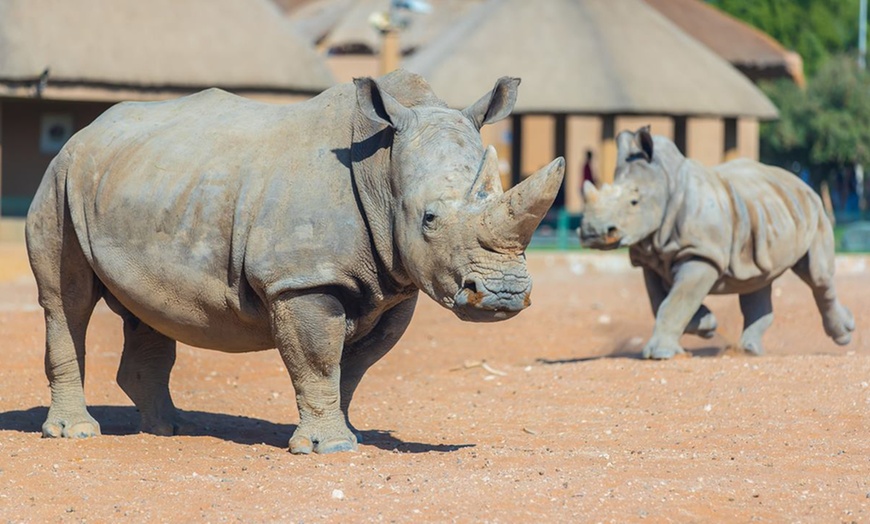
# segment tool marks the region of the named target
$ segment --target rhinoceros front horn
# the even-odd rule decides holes
[[[516,254],[523,252],[528,245],[535,230],[554,201],[563,180],[565,163],[563,158],[559,157],[513,188],[490,201],[482,213],[479,234],[479,240],[483,246],[497,252]]]

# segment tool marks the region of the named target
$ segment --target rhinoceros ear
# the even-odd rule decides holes
[[[370,77],[354,78],[356,89],[358,107],[363,114],[373,121],[392,127],[398,131],[406,128],[415,117],[413,111],[403,105],[388,93],[380,89],[376,81]]]
[[[484,125],[496,122],[508,116],[513,109],[517,98],[517,89],[520,82],[520,78],[508,77],[500,77],[491,92],[485,95],[472,105],[461,111],[479,129]]]
[[[641,127],[635,134],[635,137],[642,152],[648,162],[651,162],[653,158],[653,139],[650,133],[650,125]]]

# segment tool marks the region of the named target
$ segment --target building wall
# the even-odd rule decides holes
[[[327,65],[338,83],[343,83],[352,81],[356,77],[362,77],[369,76],[373,77],[380,76],[379,71],[379,55],[347,54],[343,55],[333,55],[327,56],[326,61]]]
[[[566,166],[564,186],[565,194],[565,206],[568,212],[574,214],[581,213],[583,207],[581,193],[582,176],[586,158],[586,152],[591,151],[593,155],[591,165],[593,174],[596,184],[600,183],[601,177],[600,169],[602,124],[600,118],[585,116],[569,116],[567,124]]]
[[[759,123],[757,119],[753,118],[739,118],[737,126],[737,136],[738,152],[739,156],[748,158],[755,160],[759,160]]]
[[[714,117],[690,117],[687,122],[686,143],[686,155],[706,166],[711,166],[723,162],[724,130],[723,119]]]
[[[2,107],[0,114],[0,135],[3,141],[0,165],[0,211],[3,215],[24,216],[47,167],[56,153],[40,153],[40,131],[41,121],[44,114],[68,114],[72,116],[73,127],[76,131],[87,125],[112,105],[107,103],[99,103],[32,100],[8,100],[0,100]]]

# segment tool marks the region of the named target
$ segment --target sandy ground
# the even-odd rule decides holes
[[[638,354],[653,325],[639,271],[627,267],[627,255],[529,254],[535,285],[532,307],[511,321],[486,325],[465,324],[424,297],[406,337],[364,378],[351,413],[366,439],[359,452],[322,456],[292,456],[285,447],[298,419],[290,382],[276,351],[229,355],[181,346],[171,385],[176,403],[200,426],[196,436],[161,437],[135,434],[137,412],[114,382],[122,340],[119,320],[102,305],[95,314],[89,334],[86,390],[92,414],[102,422],[103,437],[79,441],[41,439],[39,431],[50,398],[42,369],[43,323],[21,245],[0,245],[0,521],[108,522],[123,518],[131,521],[354,522],[378,521],[547,522],[870,522],[870,292],[870,269],[865,258],[840,258],[837,276],[842,298],[860,322],[851,346],[839,348],[826,338],[808,289],[790,274],[779,280],[773,293],[777,319],[766,337],[766,356],[750,358],[727,349],[742,327],[736,297],[713,297],[706,302],[719,317],[721,334],[710,341],[684,337],[693,357],[661,362],[639,360]]]

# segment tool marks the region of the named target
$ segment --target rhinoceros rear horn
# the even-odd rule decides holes
[[[496,252],[509,253],[522,253],[528,245],[535,230],[552,204],[561,186],[564,174],[565,162],[563,158],[559,157],[519,184],[490,202],[483,211],[480,225],[479,239],[482,245]]]
[[[517,90],[521,79],[512,77],[500,77],[491,92],[485,95],[472,105],[462,110],[463,115],[470,119],[478,130],[484,125],[496,122],[508,116],[513,109],[517,99]]]
[[[491,144],[485,151],[478,173],[475,180],[467,195],[470,200],[483,200],[503,193],[503,189],[498,164],[497,152]]]

